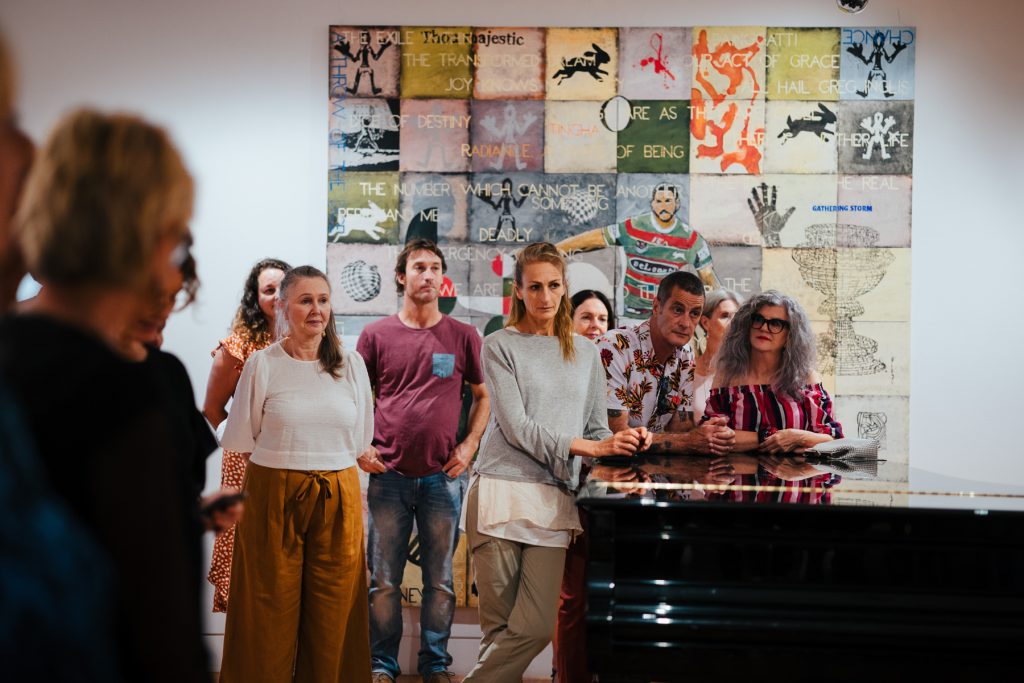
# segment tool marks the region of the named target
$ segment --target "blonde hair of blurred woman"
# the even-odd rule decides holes
[[[43,284],[64,287],[96,286],[144,293],[152,284],[152,261],[160,245],[169,239],[177,242],[186,239],[193,200],[193,181],[165,131],[133,115],[82,109],[67,115],[54,129],[29,175],[15,224],[29,272]]]

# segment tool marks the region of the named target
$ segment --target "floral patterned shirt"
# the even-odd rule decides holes
[[[644,426],[652,432],[663,432],[674,414],[679,413],[684,420],[692,405],[694,374],[694,355],[689,344],[676,349],[673,355],[663,362],[656,358],[650,331],[650,320],[646,320],[635,327],[610,330],[597,341],[608,384],[607,409],[628,411],[628,425],[633,428]]]

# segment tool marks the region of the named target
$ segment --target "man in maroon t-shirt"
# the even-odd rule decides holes
[[[356,348],[364,359],[376,396],[374,445],[357,459],[360,467],[371,474],[367,497],[369,513],[368,560],[371,576],[369,595],[373,683],[391,683],[401,674],[397,659],[402,630],[400,590],[414,519],[417,527],[423,583],[418,671],[426,683],[447,683],[452,657],[446,652],[455,608],[452,561],[458,538],[458,525],[467,482],[466,468],[476,451],[490,411],[480,363],[481,338],[474,327],[456,321],[440,312],[438,301],[445,265],[442,252],[432,241],[419,239],[409,242],[396,261],[397,290],[404,295],[402,311],[365,327]],[[474,399],[465,440],[456,443],[464,383],[468,385]]]

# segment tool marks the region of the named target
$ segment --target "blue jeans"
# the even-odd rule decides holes
[[[448,668],[453,660],[447,650],[456,601],[453,588],[453,557],[459,535],[458,524],[468,479],[466,474],[452,480],[443,472],[418,478],[408,478],[394,472],[371,475],[367,494],[368,510],[368,563],[371,574],[369,599],[372,670],[386,672],[396,679],[401,672],[397,659],[402,632],[401,601],[400,589],[405,566],[409,556],[412,527],[416,521],[423,583],[418,671],[422,676]]]

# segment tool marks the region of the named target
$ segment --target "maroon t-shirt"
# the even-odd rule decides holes
[[[480,358],[481,337],[475,328],[445,316],[433,327],[421,329],[407,327],[395,314],[365,327],[358,341],[357,350],[364,359],[376,395],[374,443],[387,467],[409,477],[420,477],[440,472],[455,445],[461,409],[461,391],[463,383],[482,384],[483,378]]]

